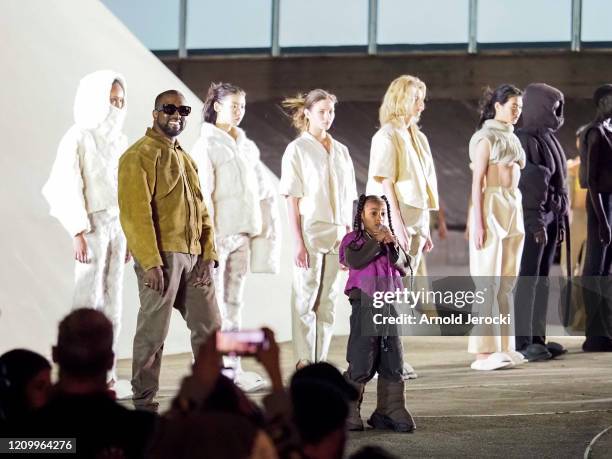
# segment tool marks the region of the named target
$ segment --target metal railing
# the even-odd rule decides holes
[[[378,22],[379,0],[368,0],[368,32],[367,53],[372,56],[379,53],[378,40],[377,42]],[[582,49],[581,35],[582,27],[582,12],[583,0],[571,0],[571,51],[578,52]],[[271,28],[270,35],[271,39],[270,54],[275,57],[281,56],[282,50],[280,44],[280,14],[281,0],[271,0]],[[478,53],[478,43],[477,39],[478,25],[478,0],[469,0],[468,19],[468,34],[467,53],[472,54]],[[188,58],[187,39],[187,12],[188,0],[179,0],[179,39],[178,58]]]

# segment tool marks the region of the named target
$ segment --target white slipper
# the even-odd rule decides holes
[[[524,364],[528,362],[526,358],[520,352],[516,351],[510,351],[503,353],[509,356],[512,361],[516,366]]]
[[[268,384],[266,380],[258,374],[254,372],[247,371],[243,371],[236,374],[234,382],[243,392],[248,393],[254,392],[261,389],[265,388]]]
[[[508,363],[512,364],[507,367],[512,367],[516,365],[513,359],[509,354],[502,352],[495,352],[488,357],[488,359],[498,362],[503,363],[505,362]]]
[[[488,358],[484,359],[478,359],[471,363],[471,369],[482,371],[492,371],[511,367],[515,366],[510,357],[502,353],[492,353]]]

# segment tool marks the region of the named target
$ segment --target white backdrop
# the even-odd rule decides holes
[[[198,135],[202,102],[153,55],[97,0],[3,0],[0,6],[0,60],[4,69],[0,93],[0,123],[3,135],[0,157],[0,214],[2,218],[0,248],[0,353],[16,347],[25,347],[49,355],[59,321],[70,309],[73,281],[70,238],[56,220],[48,216],[48,207],[40,192],[50,170],[60,138],[73,123],[72,108],[78,81],[83,75],[98,69],[111,68],[123,74],[127,79],[129,108],[125,131],[131,143],[137,140],[151,123],[151,111],[154,98],[161,91],[172,88],[182,90],[194,112],[180,141],[189,150]],[[291,242],[286,223],[286,214],[282,203],[284,236],[281,275],[251,275],[247,282],[244,327],[254,327],[266,324],[275,330],[280,341],[290,339]],[[125,277],[123,327],[120,338],[119,357],[130,357],[138,304],[135,276],[130,265]],[[175,312],[165,348],[166,353],[189,352],[188,332],[179,314]],[[338,309],[337,332],[346,334],[348,330],[348,303],[343,300]]]

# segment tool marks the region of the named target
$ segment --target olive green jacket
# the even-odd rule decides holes
[[[160,252],[174,252],[201,255],[205,261],[218,260],[214,245],[214,233],[203,198],[199,182],[197,167],[194,162],[181,147],[177,141],[173,142],[149,128],[144,136],[126,150],[120,159],[118,178],[118,194],[121,224],[127,239],[128,247],[135,259],[144,270],[163,265]]]

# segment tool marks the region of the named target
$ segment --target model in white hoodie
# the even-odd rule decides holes
[[[50,214],[59,220],[73,240],[75,264],[75,290],[73,300],[73,309],[85,307],[102,310],[113,323],[115,349],[120,329],[124,264],[129,258],[123,233],[118,218],[117,183],[118,159],[127,147],[127,139],[122,130],[127,108],[126,99],[126,82],[122,75],[110,70],[101,70],[87,75],[80,81],[74,104],[74,114],[75,124],[66,132],[59,145],[56,158],[49,178],[42,191],[50,206]],[[117,379],[114,366],[108,381],[112,385]]]
[[[204,198],[214,223],[219,266],[215,271],[214,278],[218,301],[221,306],[224,332],[240,330],[242,324],[243,292],[247,272],[274,273],[279,272],[280,256],[280,223],[278,213],[277,195],[272,184],[271,174],[261,161],[258,148],[238,126],[245,115],[245,91],[229,83],[213,83],[210,87],[204,105],[204,121],[199,138],[191,152],[198,166]],[[242,371],[239,359],[225,360],[236,369],[235,381],[244,391],[254,391],[266,383],[255,373]]]

